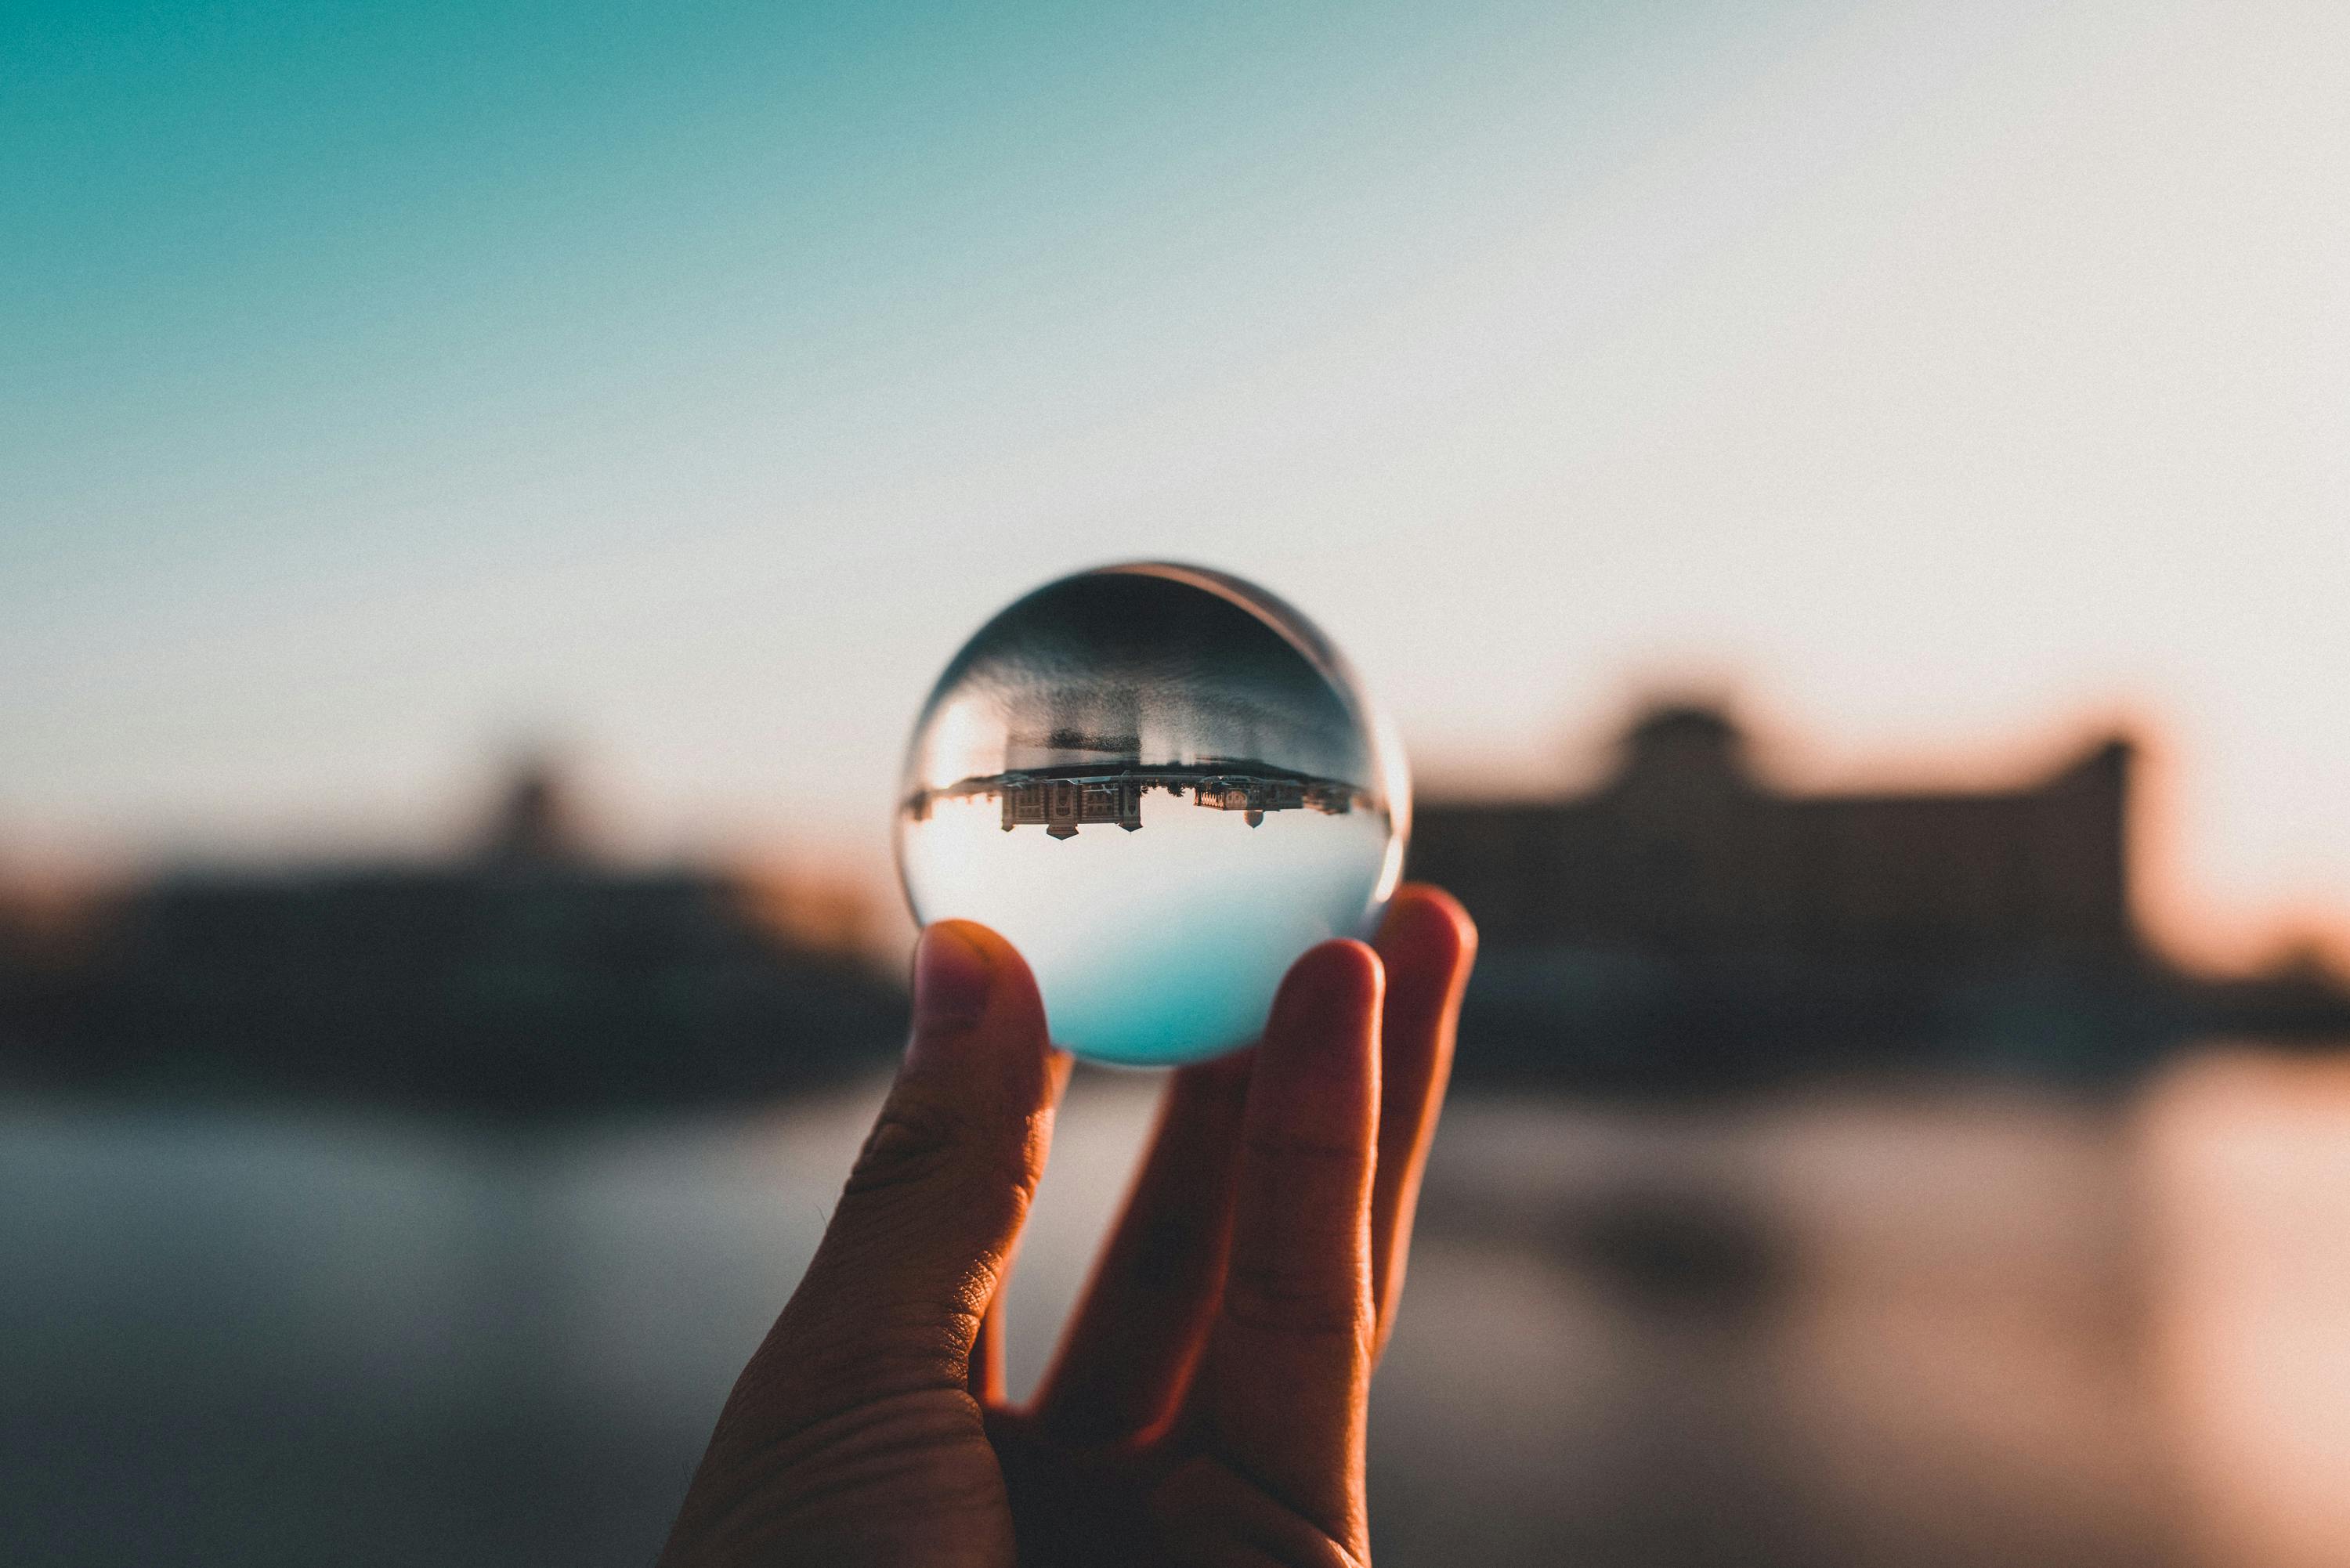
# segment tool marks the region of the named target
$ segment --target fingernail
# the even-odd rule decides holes
[[[923,931],[917,950],[914,983],[914,1009],[917,1044],[924,1029],[962,1028],[976,1023],[984,1012],[993,982],[993,965],[989,954],[976,942],[948,927],[935,925]]]

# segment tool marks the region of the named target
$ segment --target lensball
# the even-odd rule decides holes
[[[1409,824],[1409,789],[1402,757],[1343,659],[1312,624],[1276,597],[1230,576],[1189,566],[1143,562],[1088,571],[1040,587],[988,621],[951,660],[920,711],[906,756],[895,832],[899,875],[918,921],[963,918],[990,926],[1019,948],[1037,977],[1054,1041],[1083,1056],[1112,1064],[1162,1064],[1205,1059],[1253,1042],[1289,963],[1321,940],[1368,935],[1399,880]]]

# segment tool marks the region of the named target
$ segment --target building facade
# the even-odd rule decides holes
[[[1947,969],[2109,971],[2137,962],[2140,945],[2130,910],[2126,840],[2132,746],[2124,737],[2106,739],[2040,780],[2007,790],[1794,795],[1773,787],[1750,766],[1742,733],[1725,714],[1679,706],[1651,711],[1629,729],[1615,774],[1588,794],[1549,800],[1424,805],[1411,844],[1413,875],[1453,888],[1476,915],[1489,949],[1536,947],[1631,951],[1673,958],[1767,958],[1825,963]]]
[[[1043,825],[1048,836],[1060,840],[1071,837],[1085,825],[1110,825],[1129,832],[1141,829],[1140,805],[1145,783],[1129,779],[1094,780],[1045,778],[1005,781],[1001,784],[1001,828],[1007,833],[1021,826]]]

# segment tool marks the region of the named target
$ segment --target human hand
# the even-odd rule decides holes
[[[917,959],[914,1033],[905,1061],[807,1273],[731,1394],[661,1559],[663,1568],[786,1564],[1055,1568],[1159,1563],[1211,1568],[1362,1568],[1368,1563],[1363,1452],[1370,1372],[1393,1324],[1419,1183],[1448,1075],[1458,1004],[1474,950],[1473,929],[1455,901],[1430,888],[1399,890],[1376,944],[1326,942],[1301,958],[1285,979],[1259,1046],[1173,1074],[1135,1187],[1035,1403],[1014,1409],[1002,1397],[1000,1293],[1045,1158],[1068,1058],[1047,1046],[1043,1010],[1026,965],[1001,937],[964,921],[926,930]]]

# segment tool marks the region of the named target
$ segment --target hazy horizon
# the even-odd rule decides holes
[[[1128,557],[1191,559],[1258,580],[1322,624],[1396,719],[1425,790],[1567,784],[1643,691],[1727,690],[1793,785],[2030,775],[2119,721],[2149,740],[2145,909],[2166,940],[2239,956],[2287,924],[2350,932],[2350,10],[2316,4],[1384,5],[1154,14],[1039,5],[993,15],[827,5],[670,13],[448,3],[276,14],[101,4],[18,8],[0,30],[0,866],[451,844],[515,748],[574,753],[623,846],[793,854],[876,873],[908,725],[954,649],[1017,594],[1071,569]]]

